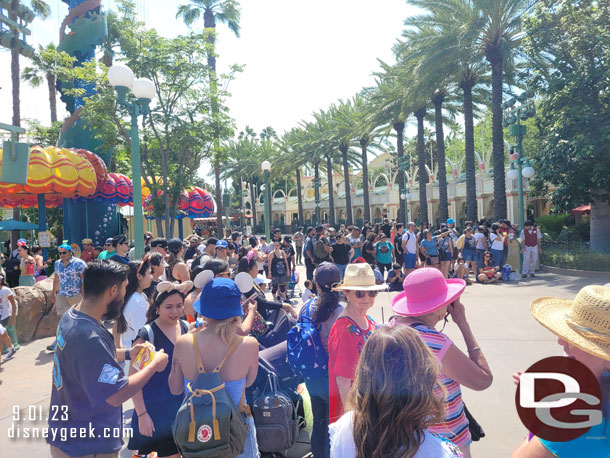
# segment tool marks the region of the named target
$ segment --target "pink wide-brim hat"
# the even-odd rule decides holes
[[[395,296],[392,302],[392,309],[396,314],[404,316],[418,316],[425,315],[441,308],[456,300],[464,291],[466,284],[464,280],[460,279],[445,279],[440,271],[435,268],[422,268],[414,271],[407,276],[403,283],[404,291]]]

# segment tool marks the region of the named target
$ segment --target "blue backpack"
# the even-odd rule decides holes
[[[306,305],[305,313],[300,316],[296,324],[287,334],[287,359],[295,374],[303,377],[308,380],[320,378],[327,374],[328,366],[328,355],[324,349],[316,324],[310,316],[310,309],[311,303],[315,299],[311,298]]]

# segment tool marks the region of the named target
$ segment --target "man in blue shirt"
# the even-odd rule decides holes
[[[91,456],[117,457],[122,445],[122,404],[140,391],[154,373],[162,371],[167,366],[168,357],[162,350],[156,353],[151,362],[130,378],[125,375],[120,363],[127,359],[133,359],[146,345],[142,344],[121,351],[117,354],[112,335],[102,326],[102,319],[112,319],[117,317],[124,299],[127,282],[128,266],[106,260],[97,260],[89,263],[84,275],[84,299],[62,316],[58,329],[53,371],[53,382],[48,422],[49,428],[48,441],[52,458],[61,458]]]

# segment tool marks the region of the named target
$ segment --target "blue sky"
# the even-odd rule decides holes
[[[218,27],[218,66],[220,71],[235,63],[246,67],[231,84],[229,90],[233,97],[227,102],[238,129],[248,125],[259,131],[269,124],[280,133],[295,126],[299,120],[309,118],[314,111],[326,108],[338,99],[351,97],[363,87],[373,84],[372,72],[378,69],[377,58],[392,62],[391,47],[402,31],[404,19],[416,11],[403,0],[254,0],[242,0],[241,34],[238,39],[223,24]],[[188,28],[174,17],[181,0],[137,0],[140,18],[165,37],[188,33]],[[66,5],[58,0],[48,0],[53,10],[53,16],[46,21],[36,20],[32,25],[32,43],[57,42],[59,24],[68,11]],[[46,88],[32,89],[22,84],[22,118],[38,118],[44,123],[50,122]],[[11,116],[10,55],[3,49],[0,53],[0,68],[7,69],[0,73],[0,105],[3,109],[0,122],[10,122]],[[104,7],[111,10],[114,6],[114,0],[103,0]],[[59,117],[67,115],[60,102]],[[27,65],[27,60],[22,58],[22,68]]]

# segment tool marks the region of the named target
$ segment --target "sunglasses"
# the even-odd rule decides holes
[[[67,251],[58,251],[58,253],[60,256],[64,255],[68,253]]]
[[[356,290],[355,293],[356,297],[360,299],[365,297],[368,292],[368,296],[372,298],[376,297],[378,293],[378,291],[364,291]]]

